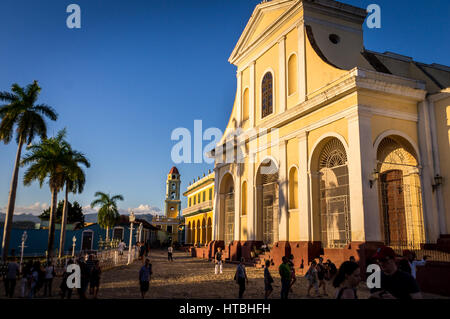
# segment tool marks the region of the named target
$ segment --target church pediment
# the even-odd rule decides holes
[[[237,58],[251,46],[255,43],[281,19],[283,18],[290,8],[296,5],[299,1],[291,0],[273,0],[271,1],[263,2],[256,7],[236,45],[229,59],[229,63],[233,63]]]

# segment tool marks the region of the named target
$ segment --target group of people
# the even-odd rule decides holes
[[[4,275],[5,295],[10,298],[14,298],[17,282],[20,286],[20,297],[25,298],[48,297],[52,297],[53,281],[56,275],[55,267],[50,258],[43,264],[39,260],[33,261],[31,260],[23,264],[21,268],[14,256],[7,264],[6,272]],[[93,298],[97,298],[100,284],[101,270],[98,260],[95,260],[93,255],[89,255],[84,258],[80,257],[76,262],[80,267],[80,275],[81,288],[78,289],[80,299],[86,299],[86,290],[90,285],[90,292]],[[68,287],[67,280],[72,273],[68,271],[68,266],[74,263],[71,258],[64,269],[60,286],[60,294],[61,298],[71,298],[72,294],[72,289]]]
[[[84,257],[85,258],[81,257],[76,260],[76,264],[80,267],[80,288],[76,288],[80,299],[87,299],[86,292],[89,287],[89,292],[93,297],[93,299],[97,299],[98,294],[100,286],[101,275],[102,271],[101,269],[99,260],[95,259],[94,255],[91,254]],[[72,295],[73,289],[67,285],[67,280],[72,273],[69,269],[69,265],[74,264],[74,260],[70,259],[67,264],[64,270],[60,287],[60,295],[63,300],[65,298],[70,299]]]
[[[384,245],[378,249],[371,262],[376,263],[380,268],[380,276],[379,285],[370,289],[370,299],[421,299],[422,297],[416,278],[416,266],[425,266],[427,255],[420,261],[416,260],[415,253],[408,250],[404,251],[403,256],[400,260],[393,249]],[[361,280],[361,274],[360,265],[354,259],[346,261],[342,264],[333,280],[333,285],[336,289],[336,299],[358,299],[357,291]]]
[[[383,246],[377,250],[370,262],[378,264],[381,270],[379,287],[370,289],[370,299],[410,299],[423,298],[416,280],[416,267],[426,265],[427,255],[421,260],[417,260],[414,252],[407,250],[403,252],[403,257],[399,258],[391,247]],[[317,296],[328,296],[327,289],[327,281],[336,288],[335,299],[358,299],[358,290],[361,280],[361,267],[353,255],[338,268],[329,258],[325,263],[322,257],[312,260],[304,278],[308,279],[307,297],[312,297],[310,293],[313,287]],[[281,280],[281,299],[287,299],[296,280],[294,256],[290,254],[289,258],[284,256],[278,269]],[[248,280],[245,264],[245,259],[241,258],[236,270],[234,278],[239,287],[238,298],[243,298]],[[264,270],[264,283],[265,291],[264,298],[268,299],[272,293],[274,280],[269,269],[273,262],[266,260]],[[218,248],[214,257],[215,269],[215,274],[222,274],[223,256],[222,249]],[[302,260],[299,269],[303,271],[305,261]],[[319,293],[322,287],[322,294]]]
[[[34,262],[31,260],[23,264],[22,270],[15,257],[13,257],[7,265],[6,272],[4,276],[5,294],[8,298],[13,298],[15,294],[15,290],[18,280],[20,283],[20,296],[23,298],[27,297],[30,298],[36,297],[41,292],[42,297],[52,297],[52,285],[53,279],[56,275],[54,266],[50,260],[43,264],[38,260]]]

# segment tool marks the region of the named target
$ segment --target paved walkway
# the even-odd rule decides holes
[[[167,252],[159,250],[151,251],[150,257],[153,268],[153,275],[146,298],[171,298],[208,299],[237,298],[238,290],[238,285],[233,281],[236,265],[225,264],[222,275],[214,275],[214,264],[205,260],[189,257],[186,253],[174,252],[174,262],[167,262]],[[117,267],[102,274],[99,298],[140,298],[138,275],[139,270],[142,265],[142,261],[137,261],[133,265]],[[249,283],[243,297],[253,299],[264,298],[263,268],[247,267]],[[298,273],[297,280],[289,297],[293,299],[299,299],[306,298],[307,280]],[[274,291],[271,298],[280,298],[280,291],[281,287],[278,269],[270,268],[275,281],[273,285]],[[367,298],[369,294],[367,289],[361,284],[358,294],[361,299]],[[56,278],[53,285],[55,294],[54,299],[58,298],[57,293],[59,292],[60,278]],[[318,298],[334,298],[335,292],[329,282],[327,288],[329,297],[314,297]],[[0,291],[0,298],[4,298],[4,288],[1,284]],[[426,298],[438,298],[440,297],[426,294]],[[74,290],[74,299],[79,298]],[[16,287],[16,296],[19,292],[19,287]]]

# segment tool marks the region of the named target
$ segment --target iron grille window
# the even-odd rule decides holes
[[[319,162],[320,172],[320,210],[321,240],[323,245],[327,248],[341,248],[346,246],[351,240],[349,186],[347,159],[345,148],[339,140],[332,138],[324,147],[321,154]]]
[[[225,244],[228,244],[232,242],[234,238],[234,193],[229,193],[225,195],[225,229],[224,238]]]

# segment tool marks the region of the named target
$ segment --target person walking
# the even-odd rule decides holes
[[[217,275],[220,269],[220,273],[221,275],[223,270],[222,267],[222,260],[223,256],[222,255],[222,251],[221,247],[218,247],[214,258],[215,266],[215,274]]]
[[[247,282],[248,285],[248,279],[244,263],[245,259],[244,257],[241,257],[240,262],[237,267],[236,272],[234,277],[236,281],[239,286],[239,291],[238,298],[241,299],[243,298],[243,294],[245,290],[245,286]]]
[[[51,260],[49,260],[45,268],[44,288],[44,296],[47,296],[52,297],[52,285],[53,279],[55,276],[55,270]]]
[[[317,270],[317,262],[314,260],[313,260],[305,276],[309,283],[309,285],[307,291],[307,297],[311,297],[310,292],[313,287],[315,288],[316,295],[319,295],[318,279]]]
[[[361,280],[360,273],[360,268],[358,264],[354,262],[350,261],[345,261],[340,267],[333,281],[333,286],[337,289],[335,299],[358,299],[357,294],[357,288]]]
[[[168,261],[174,262],[173,261],[173,249],[172,245],[169,245],[168,250]]]
[[[67,284],[67,281],[68,277],[73,273],[69,272],[68,273],[67,267],[70,265],[74,264],[74,260],[70,259],[67,264],[67,265],[64,270],[60,286],[60,291],[61,299],[65,299],[67,293],[67,299],[71,299],[72,293],[72,288],[69,288]]]
[[[265,295],[264,299],[268,299],[271,294],[273,291],[272,283],[274,282],[273,278],[270,273],[269,268],[271,263],[269,259],[265,261],[264,276]]]
[[[424,256],[422,260],[418,260],[416,259],[416,255],[414,251],[406,250],[404,252],[403,250],[403,255],[407,262],[408,262],[410,270],[410,273],[414,279],[416,279],[417,269],[418,266],[425,266],[428,256]]]
[[[326,284],[325,279],[327,275],[327,271],[326,267],[323,263],[323,258],[321,257],[319,257],[319,262],[317,265],[317,273],[319,284],[319,291],[321,286],[322,288],[323,286],[323,294],[324,296],[328,296],[326,289]]]
[[[149,259],[147,258],[146,257],[145,262],[145,263],[141,268],[139,272],[139,278],[140,290],[142,298],[143,299],[145,298],[145,294],[148,292],[149,288],[149,284],[151,279],[152,271],[152,264],[151,264]]]
[[[100,263],[99,265],[99,260],[95,260],[94,266],[93,267],[91,271],[90,280],[90,294],[93,295],[93,299],[97,299],[100,284],[101,272]]]
[[[288,299],[289,290],[291,281],[291,270],[289,264],[287,256],[283,256],[282,259],[282,263],[279,267],[279,272],[281,279],[281,299]]]
[[[39,278],[39,274],[41,265],[39,261],[35,261],[32,268],[28,274],[28,279],[29,291],[28,298],[31,299],[36,296]]]
[[[25,265],[24,264],[22,270],[21,275],[22,279],[21,280],[21,297],[24,298],[29,295],[29,278],[33,263],[30,259]]]
[[[5,292],[5,296],[12,298],[14,295],[15,288],[17,280],[20,274],[19,269],[20,269],[19,265],[16,261],[16,257],[13,257],[11,261],[8,263],[5,276],[4,278]]]
[[[291,281],[289,286],[289,290],[291,293],[293,292],[292,287],[293,285],[296,281],[295,269],[294,264],[294,256],[291,254],[288,261],[291,271]]]
[[[338,271],[335,264],[329,259],[328,258],[326,265],[327,263],[327,266],[329,278],[330,281],[333,281]]]
[[[122,256],[125,248],[126,248],[126,245],[124,241],[122,239],[121,241],[118,245],[118,247],[119,255]]]
[[[78,260],[78,265],[80,268],[80,288],[77,288],[78,294],[80,299],[87,299],[86,295],[86,291],[89,284],[89,274],[90,276],[89,270],[90,270],[88,266],[82,257],[81,256]]]

